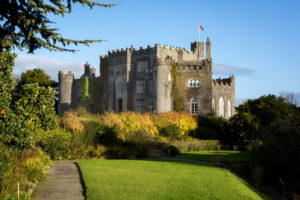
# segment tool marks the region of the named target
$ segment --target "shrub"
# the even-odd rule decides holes
[[[181,141],[173,142],[172,145],[176,146],[180,151],[181,152],[197,151],[206,150],[220,150],[221,146],[219,142],[220,141],[214,140],[199,140],[195,141]]]
[[[59,123],[65,130],[75,132],[80,132],[84,130],[84,126],[83,125],[79,119],[77,115],[77,112],[71,110],[66,112],[65,112],[62,117],[58,120]]]
[[[169,140],[175,140],[180,138],[180,129],[177,125],[173,124],[169,125],[168,125],[162,128],[160,134],[165,137],[169,138]]]
[[[54,107],[55,103],[54,94],[55,96],[55,91],[50,87],[47,88],[39,86],[37,82],[32,84],[28,84],[22,85],[21,89],[18,92],[18,94],[14,102],[14,109],[17,115],[21,116],[23,120],[28,121],[33,125],[32,130],[36,128],[43,128],[44,130],[51,129],[55,128],[56,124],[56,112]]]
[[[168,113],[164,113],[152,116],[152,120],[154,124],[158,129],[161,134],[165,129],[168,126],[172,125],[173,127],[177,126],[178,127],[180,131],[180,135],[185,136],[183,135],[187,135],[192,131],[194,131],[197,127],[197,123],[195,119],[191,116],[185,113],[169,112]]]
[[[27,128],[27,124],[9,108],[4,108],[0,107],[0,112],[3,114],[0,114],[0,131],[1,129],[0,135],[1,139],[5,144],[10,146],[15,147],[20,150],[28,148],[32,146],[33,144],[29,130]]]
[[[37,143],[52,159],[56,160],[60,160],[64,158],[71,158],[70,156],[71,152],[69,148],[69,144],[72,136],[70,132],[65,131],[61,129],[47,130],[47,131],[40,129],[35,131],[35,135]]]
[[[17,199],[17,182],[21,183],[20,184],[20,189],[21,193],[20,195],[20,199],[29,199],[30,195],[30,192],[35,185],[39,181],[44,180],[47,174],[47,169],[50,163],[50,158],[43,152],[39,148],[28,149],[19,153],[18,153],[13,149],[8,148],[0,143],[0,199]]]
[[[153,137],[158,135],[158,131],[156,127],[154,125],[151,120],[151,116],[149,114],[145,114],[143,115],[138,113],[130,112],[125,112],[120,114],[116,114],[111,112],[106,112],[102,117],[104,124],[113,129],[116,133],[117,134],[117,138],[122,140],[125,141],[136,134],[137,133],[143,132],[147,135]]]
[[[171,145],[167,148],[168,154],[168,156],[175,156],[180,155],[180,150],[175,146]]]

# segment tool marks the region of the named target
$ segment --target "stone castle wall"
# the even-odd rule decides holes
[[[191,43],[191,51],[185,49],[163,46],[157,44],[153,47],[148,45],[147,48],[139,48],[138,50],[132,47],[124,49],[109,51],[107,55],[100,57],[100,78],[95,78],[95,69],[90,67],[88,63],[84,64],[85,70],[84,75],[79,79],[75,79],[71,72],[65,75],[61,72],[59,73],[60,89],[60,112],[81,106],[81,89],[80,80],[86,77],[95,80],[96,85],[95,90],[94,105],[91,105],[91,109],[100,112],[110,111],[121,112],[126,111],[149,112],[155,112],[160,113],[169,111],[170,105],[172,102],[171,92],[172,88],[172,79],[171,74],[172,64],[176,64],[178,68],[179,80],[182,86],[185,99],[185,111],[190,112],[190,103],[191,99],[196,99],[198,103],[198,110],[197,114],[203,115],[212,111],[213,106],[215,113],[218,113],[218,100],[221,96],[226,104],[223,117],[228,117],[229,114],[234,113],[235,98],[235,82],[233,76],[225,80],[212,80],[212,60],[210,56],[210,40],[206,40],[206,57],[204,57],[204,42],[195,42]],[[189,81],[199,81],[198,87],[189,87]],[[144,70],[140,71],[138,69],[141,62],[148,64]],[[144,83],[144,91],[140,93],[138,84]],[[227,103],[230,100],[232,112],[229,113]]]

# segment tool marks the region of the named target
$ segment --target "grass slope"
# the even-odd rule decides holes
[[[209,165],[204,165],[186,162],[151,160],[92,160],[88,161],[82,161],[78,163],[81,170],[86,188],[87,200],[99,200],[101,199],[108,200],[112,199],[117,200],[135,199],[139,200],[150,199],[156,200],[173,199],[183,200],[186,199],[199,199],[204,200],[209,199],[228,200],[269,199],[264,195],[256,191],[245,182],[228,171],[224,169],[215,168]]]
[[[238,161],[244,161],[248,162],[250,161],[250,157],[248,153],[247,152],[239,151],[225,150],[221,150],[219,151],[207,151],[189,152],[181,153],[180,155],[176,156],[175,157],[175,158],[188,159],[192,160],[205,161],[210,162],[214,160],[212,159],[216,159],[220,161],[227,161],[231,162]]]

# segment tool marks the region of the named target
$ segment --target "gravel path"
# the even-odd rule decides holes
[[[81,181],[80,173],[76,163],[76,161],[59,161],[54,163],[54,164],[49,170],[49,176],[47,180],[37,185],[33,192],[32,197],[33,200],[85,200],[84,194],[84,190]]]

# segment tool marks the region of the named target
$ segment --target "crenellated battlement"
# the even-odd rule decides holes
[[[60,71],[59,70],[59,75],[58,76],[59,80],[64,79],[64,80],[71,79],[73,80],[74,78],[74,73],[73,75],[72,71],[68,71],[68,73],[64,74],[64,72]]]
[[[216,87],[220,87],[218,88],[222,87],[227,88],[235,87],[235,80],[234,75],[233,77],[232,75],[228,78],[220,79],[222,78],[214,79],[212,81],[212,85]]]

